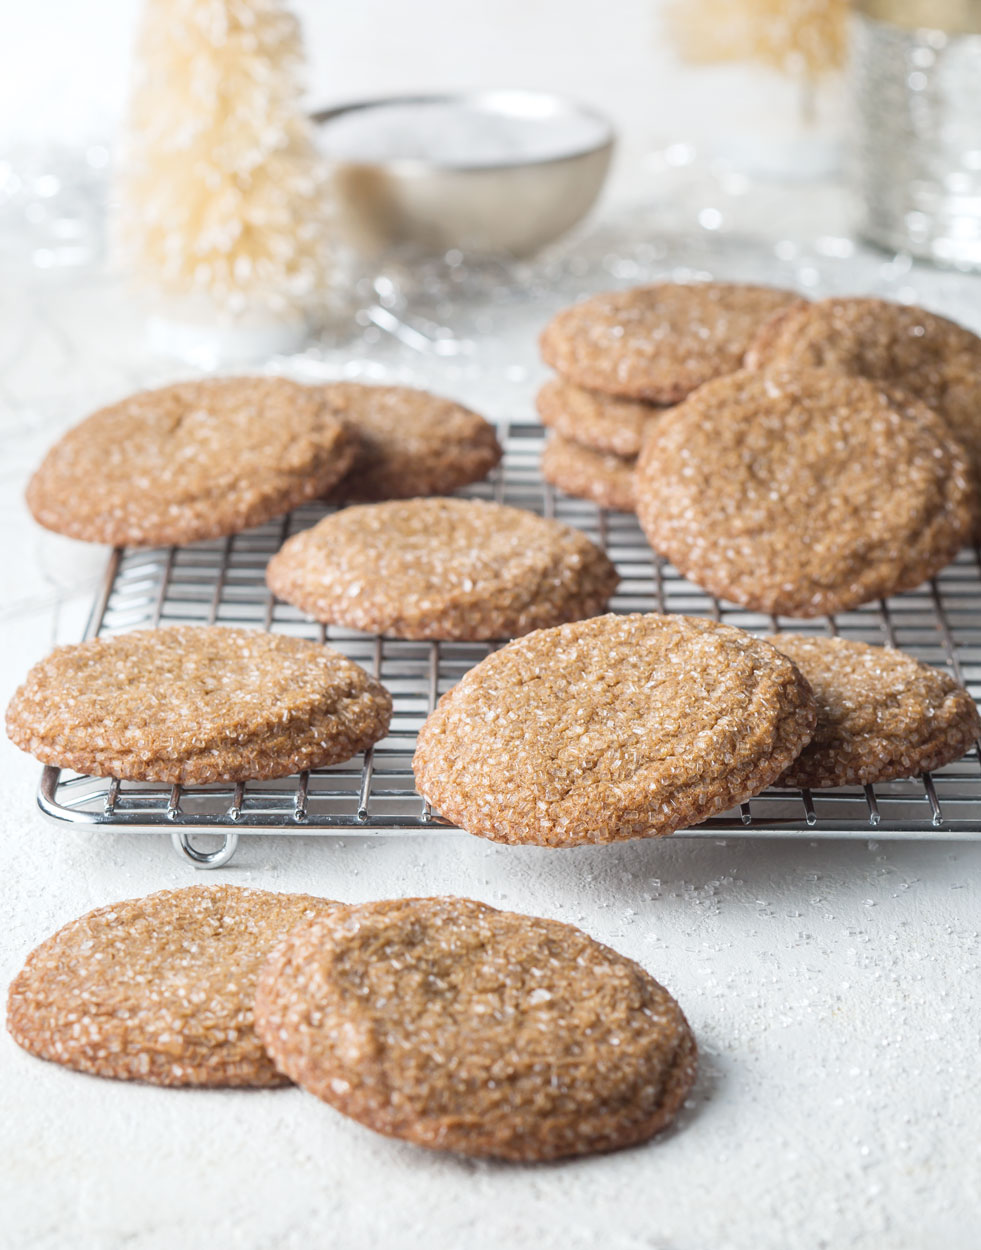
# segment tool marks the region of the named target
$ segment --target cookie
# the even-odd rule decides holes
[[[811,303],[802,303],[779,316],[771,325],[762,327],[746,355],[747,366],[755,368],[803,368],[820,366],[903,389],[939,414],[969,453],[976,482],[981,484],[981,337],[947,319],[917,307],[866,297],[834,297]]]
[[[323,622],[404,638],[474,640],[513,637],[539,628],[591,616],[604,609],[619,580],[614,566],[600,549],[576,529],[523,510],[478,500],[424,498],[347,507],[290,539],[268,565],[266,582],[275,594]]]
[[[360,447],[353,469],[329,495],[332,502],[367,502],[451,493],[466,485],[482,480],[499,462],[503,453],[493,427],[485,419],[459,404],[414,388],[337,382],[319,388],[333,410],[358,437]]]
[[[421,729],[413,762],[417,788],[440,815],[471,833],[502,842],[568,846],[666,834],[700,822],[758,793],[785,770],[810,738],[816,714],[810,690],[792,663],[771,647],[740,630],[698,618],[637,614],[608,615],[531,634],[486,657],[442,698]]]
[[[217,626],[179,626],[138,631],[57,648],[33,667],[7,707],[6,726],[11,740],[43,762],[94,776],[188,784],[273,778],[346,760],[386,734],[392,709],[389,693],[357,665],[334,650],[311,641],[257,631]]]
[[[572,496],[589,500],[604,508],[628,512],[634,510],[634,489],[633,478],[636,460],[594,451],[572,442],[557,433],[549,437],[542,454],[541,469],[544,480]]]
[[[318,391],[280,378],[229,378],[185,382],[137,394],[93,414],[65,434],[50,450],[26,489],[28,506],[38,523],[74,538],[120,546],[179,544],[232,534],[264,522],[326,492],[349,470],[355,455],[355,441]]]
[[[553,378],[543,385],[536,398],[536,407],[542,423],[569,441],[592,450],[625,458],[636,457],[641,448],[646,432],[655,425],[664,409],[651,404],[617,398],[581,388],[560,378]]]
[[[795,662],[814,691],[818,714],[814,737],[777,783],[812,788],[869,784],[921,774],[960,758],[976,742],[981,732],[978,710],[970,694],[948,675],[897,650],[831,637],[780,634],[766,639]]]
[[[613,395],[665,404],[676,403],[705,381],[737,370],[758,328],[782,308],[801,298],[791,293],[764,286],[710,282],[691,284],[665,283],[597,295],[560,312],[541,333],[540,346],[543,359],[566,379],[584,388]]]
[[[7,1028],[18,1044],[34,1055],[94,1075],[171,1086],[277,1086],[290,1083],[272,1063],[253,1029],[253,1003],[257,974],[269,951],[297,924],[335,905],[303,894],[283,894],[224,885],[211,885],[164,891],[96,909],[63,927],[31,953],[9,990]]]
[[[640,1143],[667,1126],[681,1106],[696,1076],[696,1043],[677,1002],[642,967],[569,925],[498,910],[465,898],[402,899],[343,908],[297,927],[275,951],[261,972],[256,999],[256,1026],[278,1067],[304,1088],[373,1130],[427,1147],[471,1155],[529,1162],[606,1151]]]
[[[822,369],[783,374],[743,371],[709,383],[666,416],[640,456],[635,477],[638,517],[652,546],[688,577],[713,593],[754,610],[805,617],[834,612],[915,587],[949,562],[969,537],[975,516],[967,455],[933,411],[903,393],[890,396],[875,383]]]

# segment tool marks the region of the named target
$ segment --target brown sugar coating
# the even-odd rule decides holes
[[[969,453],[976,481],[981,484],[981,338],[963,326],[913,305],[903,305],[868,297],[833,297],[810,304],[804,302],[761,329],[745,358],[748,368],[805,368],[819,366],[903,389],[939,414]]]
[[[760,792],[790,764],[810,738],[816,716],[812,695],[796,668],[773,648],[738,629],[697,618],[638,614],[605,616],[531,634],[486,657],[442,698],[421,729],[413,764],[418,789],[442,817],[475,834],[498,841],[559,847],[667,834],[709,818]]]
[[[260,974],[255,1023],[278,1067],[304,1088],[374,1130],[434,1149],[527,1162],[606,1151],[639,1143],[665,1127],[677,1113],[695,1078],[697,1045],[676,1001],[640,966],[567,924],[500,911],[465,898],[400,899],[343,908],[298,927],[275,951]]]
[[[570,441],[595,451],[625,458],[637,457],[646,433],[654,426],[665,409],[655,405],[638,401],[625,400],[581,388],[560,378],[553,378],[543,385],[536,398],[536,407],[542,423]]]
[[[235,533],[266,521],[330,490],[354,462],[355,442],[318,391],[280,378],[229,378],[185,382],[137,394],[97,412],[69,431],[52,447],[28,485],[27,502],[38,523],[75,538],[118,545],[181,544]]]
[[[959,758],[974,744],[981,732],[978,710],[970,694],[948,675],[895,649],[871,646],[838,638],[782,634],[767,639],[795,662],[812,687],[819,716],[812,741],[786,771],[777,784],[807,787],[847,786],[885,781],[926,772]]]
[[[290,1083],[272,1064],[253,1028],[253,1004],[257,974],[268,952],[297,924],[335,905],[310,895],[274,893],[220,884],[169,890],[99,908],[66,925],[34,950],[9,989],[7,1027],[18,1044],[36,1056],[94,1075],[172,1086],[277,1086]]]
[[[90,775],[188,784],[270,778],[340,762],[367,748],[386,733],[392,708],[389,693],[360,667],[332,649],[310,641],[257,631],[216,626],[182,626],[143,630],[58,648],[33,667],[7,707],[6,728],[13,742],[43,762]]]
[[[462,405],[416,388],[337,382],[319,388],[333,410],[358,437],[360,448],[353,469],[329,495],[334,502],[364,502],[446,494],[486,477],[501,459],[502,449],[491,424]]]
[[[327,517],[316,526],[289,539],[267,568],[267,582],[275,594],[321,621],[404,638],[473,640],[510,637],[603,611],[619,580],[615,568],[603,552],[578,530],[527,511],[479,500],[425,498],[349,507]]]
[[[619,396],[665,404],[676,403],[705,381],[737,370],[758,328],[778,311],[801,297],[766,286],[710,282],[691,284],[665,283],[597,295],[561,311],[546,327],[539,340],[543,359],[566,379],[582,387]]]
[[[915,587],[950,561],[971,534],[975,505],[966,454],[934,412],[902,393],[890,396],[875,383],[823,370],[781,374],[745,371],[708,383],[660,422],[657,437],[646,444],[635,475],[638,517],[652,546],[687,576],[714,593],[755,610],[809,617],[839,610]]]
[[[636,458],[628,459],[606,453],[600,453],[572,442],[557,433],[549,437],[542,455],[541,467],[543,479],[571,496],[590,500],[603,508],[628,512],[633,511],[635,506],[634,477]]]

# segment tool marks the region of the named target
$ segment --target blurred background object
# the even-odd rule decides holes
[[[769,176],[808,177],[827,174],[838,167],[842,95],[842,71],[846,60],[848,0],[667,0],[664,23],[683,61],[694,67],[727,66],[726,72],[703,77],[706,88],[722,103],[714,146],[750,172]],[[759,94],[766,90],[770,106],[764,115],[759,112]]]
[[[455,249],[483,255],[525,256],[555,240],[579,222],[594,204],[603,185],[613,148],[613,128],[603,117],[569,100],[543,92],[514,89],[428,96],[394,97],[328,110],[314,116],[320,127],[320,148],[328,163],[339,231],[347,242],[366,255],[380,256],[404,244],[429,255]]]
[[[714,90],[715,74],[702,72],[683,59],[664,19],[670,0],[621,0],[605,5],[592,0],[482,0],[358,0],[357,4],[333,4],[318,0],[294,0],[290,7],[301,23],[308,62],[306,81],[309,105],[316,110],[379,96],[481,90],[503,85],[532,88],[581,100],[609,117],[623,141],[618,164],[621,184],[630,181],[631,163],[648,151],[679,141],[706,151],[736,111],[749,127],[765,128],[772,120],[774,99],[786,102],[797,89],[785,74],[756,61],[734,76],[739,92]],[[125,115],[131,51],[141,8],[140,0],[45,0],[43,6],[6,4],[5,35],[0,51],[0,116],[7,142],[90,144],[110,142]],[[726,0],[737,9],[744,0]],[[744,67],[718,66],[720,72]]]
[[[854,180],[862,201],[861,231],[868,239],[890,250],[901,250],[945,264],[981,268],[981,0],[857,0],[855,22],[853,89],[857,112]]]
[[[304,339],[306,314],[324,299],[328,266],[327,202],[312,129],[302,104],[302,50],[298,23],[279,0],[146,0],[135,55],[134,87],[118,174],[120,202],[116,220],[120,260],[152,304],[150,331],[159,349],[184,357],[240,354],[246,358],[292,347]]]
[[[633,246],[674,257],[697,277],[700,239],[763,239],[786,260],[820,239],[821,255],[841,257],[855,253],[854,222],[838,158],[842,146],[882,105],[875,75],[858,75],[859,96],[849,99],[842,70],[853,32],[871,19],[850,20],[846,0],[619,0],[611,7],[586,0],[431,0],[362,0],[355,6],[291,0],[304,38],[307,66],[302,76],[296,27],[281,4],[262,0],[46,0],[44,7],[10,6],[0,59],[0,253],[9,272],[73,270],[104,265],[108,188],[122,189],[121,219],[130,221],[129,257],[158,293],[157,342],[209,368],[230,355],[285,350],[298,340],[307,306],[332,310],[331,335],[381,329],[428,351],[463,354],[441,308],[442,294],[513,293],[553,282],[559,265],[571,271],[586,240],[609,236],[611,277],[628,281]],[[491,265],[475,230],[462,240],[440,232],[438,214],[453,207],[444,186],[423,181],[423,204],[408,206],[412,232],[427,211],[434,255],[415,261],[399,241],[407,231],[370,168],[353,149],[367,137],[354,126],[333,155],[345,166],[334,205],[324,192],[304,112],[325,116],[347,102],[397,96],[474,96],[504,85],[576,102],[609,121],[618,138],[609,173],[593,211],[556,244],[533,250],[580,217],[599,182],[606,155],[597,142],[588,178],[554,192],[566,216],[520,208],[516,197],[474,199],[496,230],[520,224],[525,231],[493,239],[507,254]],[[857,173],[881,204],[898,204],[906,174],[871,137]],[[958,197],[958,229],[964,238],[978,226],[970,144],[961,143],[965,161],[941,186]],[[120,145],[134,65],[152,66],[133,102],[144,145]],[[207,151],[222,193],[190,173],[195,163],[175,155],[178,140]],[[916,113],[924,148],[943,149],[943,112],[933,107]],[[916,48],[917,64],[892,58],[905,92],[931,76],[917,61],[938,48]],[[143,10],[161,24],[139,63],[132,54]],[[372,258],[358,266],[336,242],[351,224]],[[901,251],[916,246],[915,237],[873,229],[867,212],[864,232]],[[221,14],[244,29],[219,43],[202,28]],[[819,285],[821,267],[800,261],[799,286]],[[222,307],[235,334],[201,331]],[[899,206],[904,229],[934,218]],[[377,217],[354,209],[366,185]],[[963,36],[947,34],[943,58]],[[409,306],[429,305],[431,316],[413,315]],[[218,118],[231,138],[216,144]],[[944,260],[942,244],[924,253]],[[950,0],[929,0],[932,14]],[[209,259],[210,245],[228,250]]]
[[[853,205],[840,170],[799,182],[787,152],[814,175],[814,152],[803,139],[813,104],[832,152],[857,121],[839,70],[842,6],[689,0],[684,14],[664,0],[412,0],[360,0],[355,6],[300,0],[46,0],[43,5],[7,5],[0,51],[0,290],[0,424],[6,455],[0,479],[0,517],[21,515],[21,480],[60,428],[124,392],[242,364],[311,381],[345,378],[431,387],[508,418],[528,411],[536,381],[533,340],[548,312],[592,291],[661,280],[732,279],[790,286],[812,296],[860,291],[928,305],[981,330],[980,279],[919,262],[901,235],[885,253],[855,237]],[[525,256],[493,256],[454,246],[422,258],[399,244],[359,265],[335,239],[340,231],[322,187],[306,114],[384,96],[477,94],[504,84],[579,102],[611,123],[618,143],[595,208],[559,239]],[[94,574],[82,555],[51,553],[43,536],[15,552],[21,589],[6,609],[49,601]],[[153,344],[128,276],[110,263],[106,222],[131,213],[133,261],[156,293]],[[149,139],[143,153],[120,145],[132,84],[138,23],[144,11],[163,24],[141,61],[151,79],[136,88],[135,115]],[[179,138],[214,163],[227,229],[214,229],[210,188],[172,148]],[[272,248],[260,292],[240,257],[258,254],[252,223]],[[409,137],[425,155],[436,137],[459,159],[460,132],[411,133],[421,119],[409,116]],[[351,157],[367,137],[352,122],[333,155]],[[219,260],[199,273],[188,257],[220,239]],[[325,325],[300,343],[308,298]],[[501,133],[462,136],[484,158]],[[962,231],[978,227],[970,195],[961,195]],[[521,134],[524,156],[542,155],[534,126]],[[875,185],[883,195],[899,172],[876,166]],[[743,160],[731,136],[748,136],[757,167]],[[927,69],[901,61],[904,91]],[[721,49],[711,13],[728,15]],[[307,62],[303,73],[293,13],[299,20]],[[927,111],[922,123],[940,126],[942,111]],[[165,294],[172,274],[185,293]],[[950,31],[932,51],[954,47]],[[712,59],[738,50],[738,62]]]

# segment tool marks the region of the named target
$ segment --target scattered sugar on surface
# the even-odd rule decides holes
[[[320,128],[319,147],[328,159],[361,162],[383,162],[393,160],[416,160],[443,166],[464,168],[485,165],[522,164],[568,156],[595,147],[607,139],[608,127],[602,120],[585,115],[562,114],[538,116],[494,111],[454,100],[396,102],[355,109],[327,122]]]

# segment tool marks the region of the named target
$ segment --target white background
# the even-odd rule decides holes
[[[645,125],[675,106],[680,75],[661,39],[657,0],[432,0],[302,0],[293,6],[303,22],[309,64],[308,78],[310,101],[324,104],[405,89],[501,85],[535,86],[568,92],[606,107],[618,120]],[[126,95],[128,57],[139,7],[135,0],[47,0],[34,4],[3,0],[3,37],[0,52],[0,119],[12,135],[104,138],[118,121]]]
[[[567,855],[460,839],[249,840],[219,881],[356,899],[447,891],[574,922],[643,963],[678,996],[700,1041],[701,1077],[677,1129],[646,1147],[607,1157],[539,1168],[502,1167],[434,1155],[376,1137],[299,1092],[172,1091],[89,1079],[33,1059],[0,1036],[0,1246],[10,1250],[376,1250],[975,1250],[978,1244],[981,1066],[978,1062],[980,845],[674,841],[587,849]],[[765,80],[743,96],[721,94],[724,77],[685,74],[662,45],[654,0],[304,0],[312,102],[325,103],[407,88],[515,84],[564,90],[609,111],[636,149],[657,138],[713,139],[730,117],[773,114]],[[0,455],[0,505],[6,585],[31,582],[28,565],[56,584],[97,569],[101,556],[38,531],[21,503],[22,483],[57,430],[95,404],[162,377],[141,353],[140,329],[125,298],[98,275],[35,274],[27,284],[0,283],[0,410],[13,437]],[[0,144],[111,141],[125,98],[134,0],[0,0]],[[44,825],[33,808],[38,767],[5,741],[0,742],[0,879],[4,888],[1,983],[13,977],[28,950],[60,924],[92,907],[194,879],[163,839],[71,832]],[[79,637],[85,596],[60,609],[39,592],[37,607],[0,625],[0,705],[50,643]],[[527,372],[514,406],[498,407],[489,380],[453,383],[461,398],[497,418],[529,411],[537,367],[531,327],[519,325],[506,349]],[[936,307],[958,279],[933,287]]]
[[[664,31],[659,0],[299,0],[292,6],[304,25],[310,103],[318,106],[403,90],[495,86],[528,86],[568,93],[608,112],[632,144],[674,137],[711,141],[732,124],[773,126],[786,108],[787,90],[776,78],[758,70],[751,78],[737,69],[694,74],[680,66]],[[139,8],[138,0],[0,0],[0,140],[103,141],[111,137],[125,108],[130,54]]]

